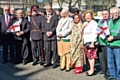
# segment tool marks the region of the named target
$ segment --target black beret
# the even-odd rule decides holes
[[[34,10],[38,10],[39,8],[39,6],[32,6],[31,9]]]

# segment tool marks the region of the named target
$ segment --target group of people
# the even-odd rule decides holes
[[[79,13],[79,9],[74,12],[66,8],[64,8],[58,12],[54,13],[51,6],[46,6],[45,9],[46,10],[43,14],[39,15],[39,7],[37,6],[32,6],[31,9],[29,7],[26,12],[27,16],[25,19],[23,16],[23,10],[19,9],[15,12],[14,7],[9,10],[9,6],[5,6],[3,10],[4,12],[2,16],[0,16],[0,35],[3,48],[3,64],[8,62],[8,50],[10,54],[10,62],[15,63],[19,63],[23,62],[24,66],[25,65],[31,60],[32,57],[33,64],[32,65],[34,66],[38,64],[38,63],[42,66],[47,67],[51,66],[56,69],[59,65],[60,62],[60,69],[61,71],[66,70],[66,72],[69,72],[71,68],[75,68],[74,73],[78,74],[83,72],[84,65],[86,64],[86,57],[87,57],[90,67],[90,68],[86,73],[87,76],[92,76],[97,73],[96,72],[94,67],[96,58],[99,58],[100,65],[101,69],[100,74],[104,74],[104,77],[108,80],[120,80],[120,57],[119,59],[120,53],[120,26],[119,9],[115,7],[111,9],[111,11],[109,12],[108,10],[103,10],[102,13],[103,19],[99,20],[98,24],[94,19],[94,13],[90,10],[85,11],[82,15],[80,14]],[[20,26],[20,30],[14,32],[14,28]],[[12,26],[13,30],[13,31],[8,31]],[[17,22],[20,23],[17,25],[13,25]],[[110,13],[113,14],[110,17]]]

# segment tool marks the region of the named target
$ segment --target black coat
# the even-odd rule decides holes
[[[46,14],[43,18],[43,21],[42,30],[44,34],[44,40],[47,41],[52,40],[56,40],[56,29],[58,22],[58,16],[56,14],[52,14],[52,16],[49,23],[47,23],[47,21]],[[52,36],[48,37],[46,34],[47,31],[51,31],[52,32]]]
[[[8,26],[6,24],[5,19],[5,15],[1,15],[3,16],[0,16],[0,33],[6,35],[7,35],[7,30],[12,24],[14,19],[11,19],[11,16],[10,18]]]
[[[23,40],[24,41],[25,39],[25,43],[29,37],[30,25],[30,23],[24,18],[22,18],[22,20],[20,24],[20,31],[23,31],[24,33],[24,34],[18,37],[17,35],[16,37],[16,33],[14,33],[15,37],[15,40]],[[17,19],[16,19],[12,22],[14,23],[19,20]]]

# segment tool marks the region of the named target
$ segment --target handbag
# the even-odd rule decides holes
[[[86,42],[85,44],[86,48],[90,48],[91,42]],[[98,48],[99,44],[99,42],[97,41],[95,42],[94,43],[94,48]]]

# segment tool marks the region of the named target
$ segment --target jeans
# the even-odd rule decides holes
[[[115,79],[120,80],[120,48],[113,48],[107,47],[107,52],[108,58],[107,56],[108,62],[108,68],[110,73],[110,77],[113,78],[117,78]]]

